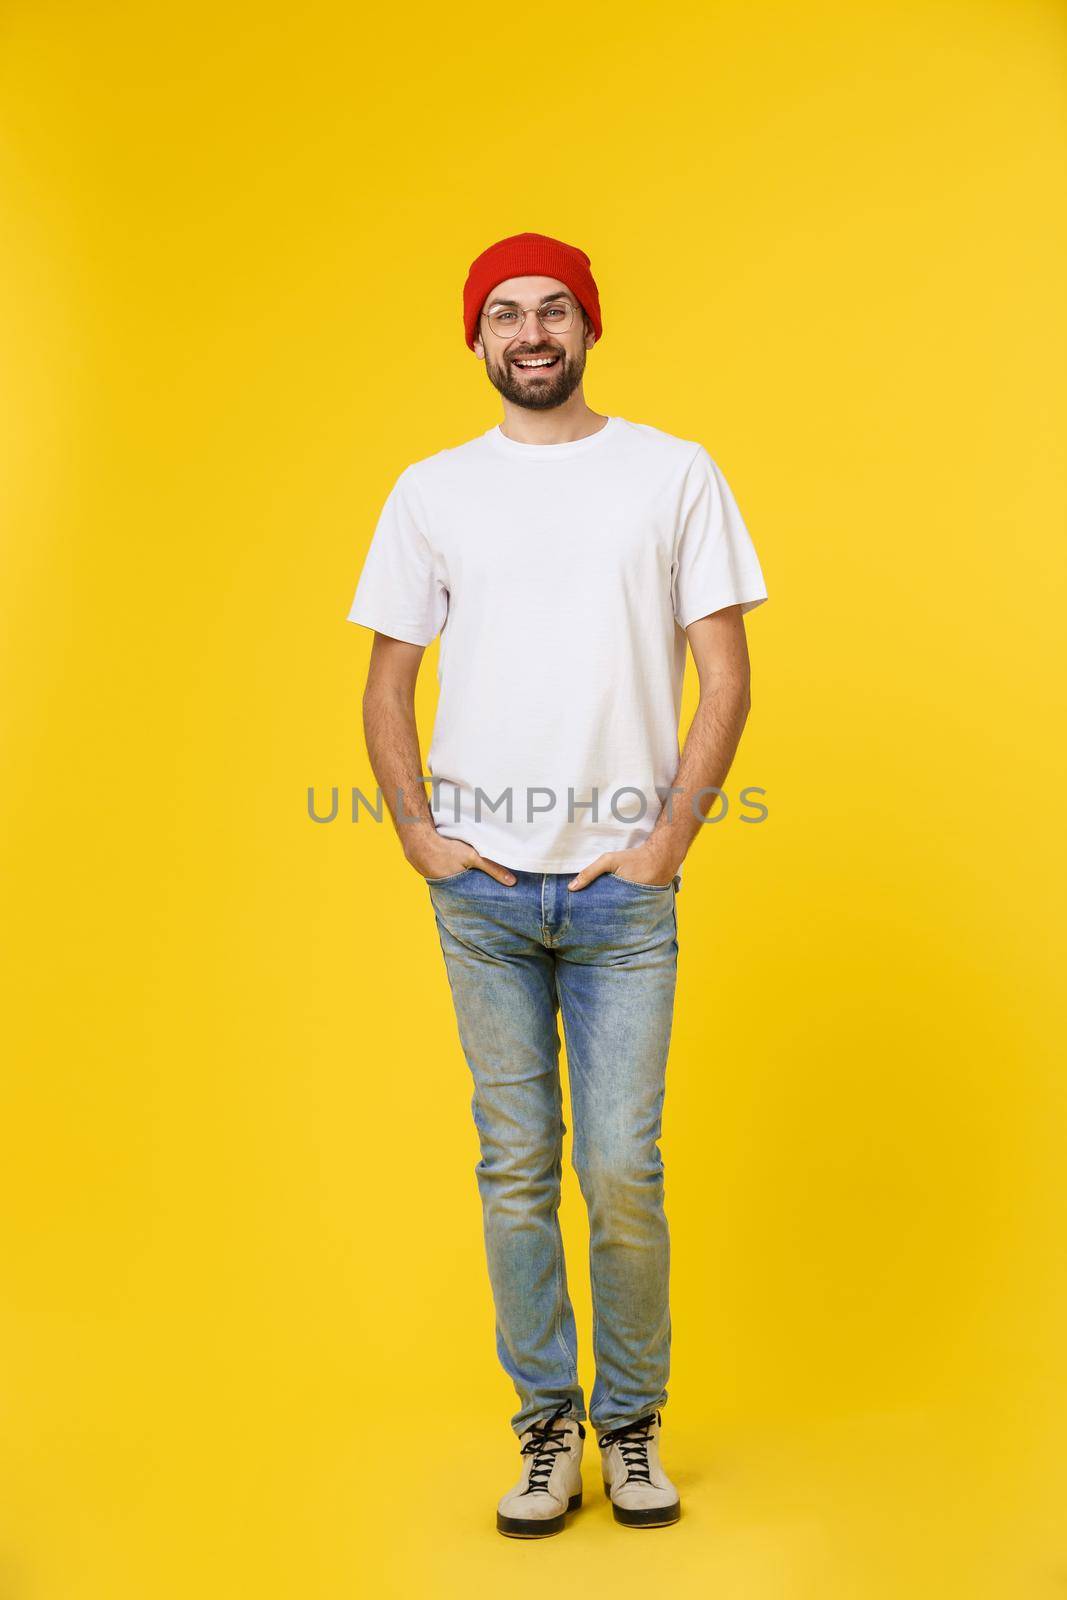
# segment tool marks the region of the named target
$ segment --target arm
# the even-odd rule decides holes
[[[740,605],[732,605],[691,622],[686,631],[699,675],[700,695],[681,756],[669,807],[666,803],[645,843],[627,850],[604,853],[575,876],[569,887],[580,888],[602,871],[622,867],[621,875],[634,881],[652,884],[667,884],[676,873],[716,796],[699,792],[704,789],[721,788],[730,770],[751,705],[750,668],[745,629]]]
[[[514,881],[499,865],[490,862],[465,841],[444,837],[437,830],[421,778],[422,766],[414,702],[415,688],[425,647],[375,631],[362,705],[364,729],[369,759],[409,863],[425,878],[443,877],[475,865],[506,882]]]
[[[665,806],[646,845],[654,861],[668,868],[661,882],[674,873],[704,825],[702,820],[717,798],[713,793],[699,796],[702,789],[721,789],[730,770],[751,707],[750,668],[745,628],[740,606],[733,605],[694,621],[686,630],[698,674],[700,688],[698,704],[686,738],[674,784],[681,792],[673,793],[670,819]]]

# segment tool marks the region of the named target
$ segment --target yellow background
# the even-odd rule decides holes
[[[196,3],[179,8],[11,0],[0,23],[0,274],[4,380],[5,1034],[0,1594],[32,1600],[280,1600],[571,1592],[713,1594],[725,1600],[1037,1599],[1064,1593],[1067,1406],[1062,968],[1065,10],[1051,3],[588,6],[577,10]],[[605,316],[585,387],[591,405],[704,442],[728,475],[762,559],[771,600],[749,620],[754,710],[727,788],[766,787],[768,823],[711,828],[688,857],[680,904],[680,981],[663,1141],[673,1245],[674,1354],[663,1456],[684,1497],[683,1523],[654,1537],[614,1525],[589,1452],[586,1506],[561,1538],[532,1546],[495,1534],[494,1503],[517,1476],[512,1387],[495,1361],[469,1087],[429,903],[389,827],[308,821],[307,786],[374,789],[359,714],[371,635],[343,620],[380,505],[402,467],[499,420],[499,400],[461,338],[460,292],[468,261],[493,238],[529,227],[571,239],[591,253]],[[585,1224],[567,1142],[563,1212],[587,1393],[591,1382]],[[435,646],[419,686],[424,752],[433,714]]]

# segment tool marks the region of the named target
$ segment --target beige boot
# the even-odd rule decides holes
[[[582,1503],[581,1463],[585,1430],[581,1422],[563,1416],[572,1406],[569,1398],[545,1420],[533,1424],[520,1435],[524,1465],[519,1483],[499,1500],[497,1512],[497,1528],[501,1533],[514,1537],[540,1537],[560,1532],[564,1528],[567,1510],[576,1510]]]
[[[681,1513],[680,1500],[677,1490],[664,1471],[659,1459],[660,1412],[656,1411],[625,1425],[599,1434],[598,1441],[601,1451],[605,1493],[612,1502],[614,1519],[629,1526],[661,1526],[678,1521]]]

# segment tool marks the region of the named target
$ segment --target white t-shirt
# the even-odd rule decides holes
[[[596,434],[571,442],[539,446],[509,440],[499,427],[405,467],[384,505],[365,560],[347,620],[424,647],[440,633],[438,707],[427,759],[431,812],[442,835],[465,840],[500,865],[540,872],[575,872],[601,853],[643,843],[669,796],[680,758],[678,731],[688,642],[683,628],[700,617],[739,602],[746,613],[768,598],[761,567],[731,489],[705,447],[647,425],[611,416]]]

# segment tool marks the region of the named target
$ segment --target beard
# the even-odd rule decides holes
[[[559,361],[551,368],[524,372],[514,366],[514,354],[494,363],[487,358],[486,369],[490,380],[501,395],[514,404],[532,410],[547,410],[564,404],[582,381],[586,362],[586,352],[584,344],[572,358],[560,345],[527,350],[517,353],[530,359],[542,355],[558,355]]]

